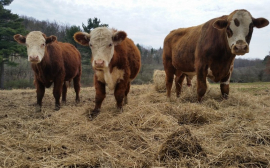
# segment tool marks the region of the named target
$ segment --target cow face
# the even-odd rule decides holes
[[[75,33],[74,36],[75,41],[82,45],[86,46],[89,45],[91,49],[92,53],[92,65],[94,69],[99,70],[103,70],[103,69],[108,67],[114,53],[114,47],[119,44],[125,39],[127,35],[124,31],[118,31],[114,30],[104,27],[100,27],[91,31],[90,34],[79,32]]]
[[[25,37],[19,34],[15,35],[14,34],[14,38],[18,43],[23,44],[25,44],[27,48],[28,60],[29,61],[32,63],[40,63],[42,60],[44,56],[46,48],[46,44],[48,44],[56,40],[57,38],[54,36],[46,37],[46,35],[39,31],[32,31]]]
[[[266,26],[270,23],[267,19],[263,18],[256,18],[258,19],[253,18],[249,12],[245,10],[236,10],[229,15],[227,20],[218,20],[214,22],[213,27],[219,29],[226,29],[226,32],[228,44],[231,50],[231,53],[237,55],[244,55],[244,54],[249,52],[249,45],[251,38],[253,30],[253,27],[261,28]]]

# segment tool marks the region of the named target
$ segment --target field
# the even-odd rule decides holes
[[[100,167],[104,168],[149,167],[249,167],[270,167],[270,83],[253,83],[251,84],[231,84],[229,100],[222,100],[218,84],[210,84],[209,89],[201,104],[196,102],[196,95],[193,88],[184,87],[180,98],[176,98],[174,92],[170,100],[166,98],[166,92],[156,92],[153,84],[143,85],[132,85],[129,97],[129,103],[124,107],[124,111],[120,112],[116,109],[113,92],[109,91],[103,103],[100,115],[91,122],[88,118],[89,112],[93,109],[95,91],[93,87],[81,88],[81,100],[80,104],[75,104],[75,94],[73,88],[68,88],[67,103],[58,111],[54,111],[54,100],[51,89],[47,89],[43,101],[42,112],[37,113],[33,105],[36,101],[36,94],[34,89],[16,90],[0,90],[0,167],[6,168],[15,167],[25,168],[32,167],[68,167],[73,168]]]

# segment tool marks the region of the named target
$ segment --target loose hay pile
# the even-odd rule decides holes
[[[257,84],[247,85],[237,84],[231,86],[229,100],[221,99],[219,85],[211,84],[211,92],[204,97],[202,103],[198,104],[187,94],[188,90],[183,90],[181,98],[168,101],[165,93],[160,93],[150,89],[154,85],[132,85],[129,96],[129,104],[124,107],[124,112],[119,113],[115,106],[115,99],[113,93],[109,93],[104,101],[100,115],[91,122],[88,118],[88,113],[94,106],[95,92],[93,87],[82,88],[81,95],[81,103],[75,104],[73,88],[68,89],[67,104],[56,112],[50,107],[54,105],[54,99],[51,93],[52,89],[46,90],[42,113],[35,113],[34,107],[30,105],[36,101],[35,90],[22,90],[0,91],[0,167],[6,168],[15,167],[63,167],[67,168],[84,167],[108,167],[112,168],[143,167],[237,167],[270,167],[270,118],[269,95],[270,83],[263,85]]]
[[[206,156],[200,144],[199,144],[197,139],[191,135],[190,130],[184,127],[171,134],[168,137],[164,144],[162,145],[160,150],[159,153],[160,160],[164,161],[168,160],[185,158],[186,157],[197,157],[201,154],[202,156]]]

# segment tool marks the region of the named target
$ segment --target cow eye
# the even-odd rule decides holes
[[[109,46],[110,47],[113,45],[110,43]]]
[[[92,47],[92,44],[89,44],[90,47]]]
[[[42,45],[41,43],[41,47],[44,47],[45,46],[44,42]]]

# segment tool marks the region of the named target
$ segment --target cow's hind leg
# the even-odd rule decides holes
[[[183,72],[177,71],[176,74],[175,82],[176,92],[176,96],[179,97],[181,93],[182,85],[183,81],[185,77],[185,74],[181,73]]]
[[[66,100],[67,88],[68,87],[66,83],[67,81],[63,83],[62,92],[62,104],[66,104]]]
[[[81,78],[79,74],[78,76],[76,76],[73,80],[74,89],[76,94],[76,102],[79,103],[80,101],[79,93],[80,91],[80,80]]]
[[[173,82],[175,71],[175,69],[172,64],[171,61],[167,60],[164,64],[164,67],[166,75],[166,85],[167,97],[170,98],[171,94],[171,90]]]

